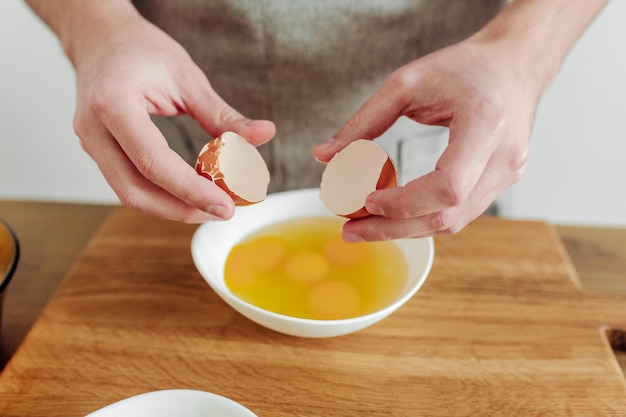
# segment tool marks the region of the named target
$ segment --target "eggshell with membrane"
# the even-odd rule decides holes
[[[200,152],[196,164],[197,173],[209,179],[229,194],[237,206],[254,204],[266,199],[270,177],[269,170],[263,158],[257,149],[244,138],[233,132],[224,132],[223,134],[207,143]]]
[[[368,195],[375,190],[397,186],[397,171],[392,160],[384,149],[371,140],[361,139],[353,142],[335,155],[328,163],[323,173],[320,188],[320,198],[329,210],[333,213],[351,219],[363,218],[370,215],[365,208],[365,201]]]

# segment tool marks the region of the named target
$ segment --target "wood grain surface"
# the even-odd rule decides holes
[[[569,226],[558,225],[556,229],[566,248],[573,265],[585,288],[591,291],[621,293],[626,294],[626,228],[621,228]]]
[[[606,337],[607,329],[620,336],[626,326],[626,295],[583,291],[554,228],[542,223],[480,219],[457,235],[437,238],[434,269],[423,288],[407,305],[375,326],[351,335],[329,339],[302,339],[277,334],[252,323],[230,309],[209,289],[193,266],[188,245],[196,226],[172,223],[120,208],[112,212],[74,266],[11,361],[0,376],[0,415],[4,417],[27,416],[81,416],[110,403],[141,392],[171,388],[194,388],[232,397],[260,416],[507,416],[626,416],[626,384]]]
[[[0,200],[0,216],[7,221],[18,236],[21,254],[18,267],[8,287],[2,311],[3,317],[0,338],[0,370],[4,367],[36,320],[69,269],[84,249],[97,228],[112,207],[104,205],[33,201],[20,201]]]

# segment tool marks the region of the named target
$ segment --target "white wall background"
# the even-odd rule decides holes
[[[530,160],[525,177],[501,198],[502,215],[515,218],[543,219],[558,223],[626,226],[626,45],[626,27],[622,23],[626,15],[626,1],[612,1],[571,53],[559,76],[544,98],[540,106],[532,139]],[[117,203],[117,199],[104,180],[95,164],[82,150],[72,130],[72,123],[75,89],[72,69],[53,35],[20,0],[1,0],[0,9],[0,198],[61,200],[68,201]]]
[[[531,155],[524,178],[502,197],[502,214],[513,217],[548,219],[556,223],[588,224],[626,227],[626,27],[623,22],[626,17],[626,1],[611,1],[573,49],[560,73],[540,104],[531,141]]]
[[[0,0],[0,198],[40,199],[97,202],[118,202],[117,198],[101,175],[95,163],[81,148],[72,128],[75,91],[73,70],[55,37],[30,11],[22,0]]]

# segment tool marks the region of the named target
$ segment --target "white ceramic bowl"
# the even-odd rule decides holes
[[[258,417],[242,405],[222,396],[202,391],[180,389],[150,392],[127,398],[107,406],[87,415],[86,417],[226,417]]]
[[[354,318],[335,320],[317,320],[292,317],[271,312],[245,302],[233,294],[225,284],[223,273],[226,260],[232,247],[250,233],[269,224],[296,218],[325,216],[334,217],[323,204],[319,198],[319,189],[304,189],[270,194],[265,201],[250,206],[238,207],[234,218],[225,222],[209,222],[200,226],[194,234],[191,245],[192,256],[197,268],[206,281],[219,296],[234,309],[251,320],[259,324],[275,331],[295,336],[320,338],[338,336],[358,331],[379,321],[394,312],[415,294],[424,282],[431,268],[434,256],[434,246],[432,238],[416,239],[404,239],[395,241],[406,257],[409,268],[409,280],[403,293],[391,305],[372,313]]]

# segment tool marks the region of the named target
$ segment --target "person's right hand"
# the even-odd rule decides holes
[[[216,185],[202,177],[169,147],[164,137],[150,119],[150,115],[172,116],[189,113],[213,138],[225,131],[235,131],[256,146],[274,137],[275,127],[272,122],[247,119],[232,108],[213,90],[208,80],[180,44],[140,16],[129,1],[117,2],[82,2],[95,4],[76,19],[85,19],[73,24],[72,40],[65,39],[66,50],[76,69],[77,81],[77,100],[74,127],[84,149],[95,161],[123,205],[168,219],[192,223],[215,219],[229,219],[235,211],[232,199]]]

